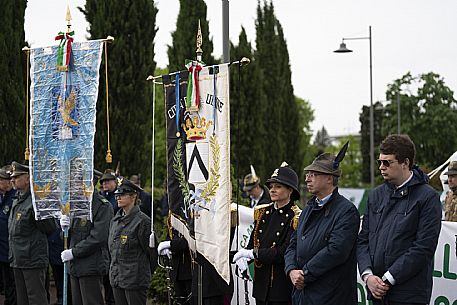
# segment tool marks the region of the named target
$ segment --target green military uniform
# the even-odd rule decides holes
[[[57,227],[54,219],[48,219],[39,221],[35,220],[35,215],[32,204],[30,189],[24,193],[19,194],[18,198],[14,201],[8,224],[10,253],[9,254],[10,264],[13,269],[16,282],[17,303],[20,305],[25,304],[47,304],[47,300],[45,286],[45,273],[48,266],[48,247],[47,234],[51,234]]]
[[[450,221],[457,222],[457,187],[455,186],[451,187],[446,196],[444,205],[445,215],[445,219],[446,221]],[[449,165],[448,169],[444,174],[444,175],[453,176],[453,177],[457,176],[457,161],[451,161]]]
[[[109,266],[108,239],[110,222],[113,216],[113,210],[110,202],[97,193],[94,192],[92,200],[92,207],[93,223],[84,218],[75,218],[71,225],[70,234],[70,245],[74,259],[70,261],[70,266],[72,297],[72,305],[103,304],[103,276],[108,274]]]
[[[445,219],[446,221],[450,221],[457,222],[457,190],[453,191],[449,190],[446,196],[445,201]]]
[[[118,302],[117,293],[124,293],[126,297],[134,300],[138,300],[138,304],[146,304],[146,293],[150,283],[150,279],[155,263],[156,256],[153,256],[149,247],[149,238],[151,231],[151,222],[150,217],[140,211],[139,205],[135,205],[126,216],[122,208],[117,212],[112,221],[110,226],[109,241],[109,249],[111,257],[110,270],[110,283],[113,288],[115,297],[116,305],[124,305]]]

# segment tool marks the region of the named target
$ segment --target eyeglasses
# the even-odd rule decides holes
[[[308,178],[314,178],[314,177],[322,175],[321,173],[313,172],[309,172],[305,174],[305,177]]]
[[[386,167],[390,167],[390,165],[396,162],[398,162],[398,160],[382,160],[378,159],[377,162],[378,166],[381,166],[381,164]]]

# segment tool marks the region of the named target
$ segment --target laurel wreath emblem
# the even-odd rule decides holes
[[[184,203],[186,211],[188,207],[189,206],[190,196],[190,191],[189,186],[187,182],[183,167],[182,160],[181,155],[182,157],[182,148],[183,142],[181,138],[180,138],[177,143],[175,149],[173,153],[173,164],[172,166],[176,176],[179,183],[180,188],[184,198]]]
[[[213,197],[214,197],[219,186],[220,174],[219,175],[220,165],[220,146],[215,135],[211,135],[209,140],[213,158],[210,170],[210,177],[208,182],[202,192],[201,196],[206,202],[211,201]]]

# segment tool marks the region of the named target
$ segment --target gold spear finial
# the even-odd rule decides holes
[[[200,61],[201,61],[202,54],[203,52],[201,48],[202,44],[202,36],[201,29],[200,20],[199,18],[198,25],[198,30],[196,40],[196,44],[197,48],[196,50],[197,60]]]
[[[71,22],[72,18],[70,12],[69,6],[67,5],[66,19],[65,19],[67,22],[67,33],[70,33],[71,31]]]

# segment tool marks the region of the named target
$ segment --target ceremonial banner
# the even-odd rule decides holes
[[[247,247],[251,234],[254,229],[254,209],[252,208],[232,203],[231,205],[232,209],[238,209],[238,213],[239,221],[231,247],[231,252],[236,251]],[[238,295],[235,291],[232,296],[231,303],[233,305],[242,304],[246,304],[246,297],[248,298],[250,304],[255,304],[255,300],[252,296],[253,286],[252,278],[254,278],[254,267],[253,261],[249,266],[249,274],[252,279],[246,280],[239,276],[236,264],[231,264],[232,272],[234,276],[235,288],[238,287]]]
[[[73,217],[91,217],[90,205],[93,192],[92,178],[93,174],[93,151],[96,115],[96,104],[98,93],[99,69],[101,60],[103,41],[90,41],[89,42],[73,43],[71,47],[71,59],[68,72],[61,72],[56,69],[58,61],[58,46],[32,49],[30,55],[31,66],[30,71],[31,78],[30,135],[29,142],[31,150],[30,162],[32,199],[36,217],[38,219],[57,217],[63,207],[69,207]]]
[[[229,94],[229,72],[227,63],[222,65],[202,68],[198,75],[198,83],[192,84],[196,91],[191,95],[199,98],[198,111],[194,111],[194,107],[186,109],[186,103],[188,72],[179,73],[163,77],[166,98],[167,132],[168,179],[167,184],[172,226],[186,238],[191,249],[203,255],[227,283],[230,281],[228,256],[230,235],[230,200],[231,194],[230,171]]]

